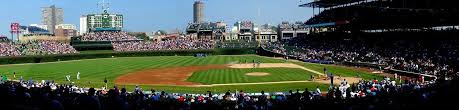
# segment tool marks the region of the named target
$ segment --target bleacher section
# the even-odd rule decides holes
[[[216,47],[219,48],[257,48],[259,45],[259,43],[254,41],[248,41],[250,42],[244,41],[226,41],[224,42],[216,42]]]

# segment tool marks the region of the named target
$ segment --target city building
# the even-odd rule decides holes
[[[76,26],[72,24],[59,24],[61,25],[56,25],[55,34],[54,32],[55,36],[59,36],[72,37],[76,36],[77,34]]]
[[[48,30],[48,26],[47,25],[35,24],[31,24],[28,26],[35,27],[45,30]]]
[[[278,38],[277,29],[276,27],[268,24],[264,24],[266,25],[257,26],[259,27],[254,28],[254,34],[256,41],[261,42],[276,42]]]
[[[239,32],[237,27],[235,26],[231,27],[229,29],[229,36],[227,36],[226,40],[238,40],[238,32]]]
[[[195,1],[193,5],[193,23],[202,23],[204,20],[204,3],[202,1],[198,0],[199,1]]]
[[[46,40],[61,41],[67,41],[71,38],[70,37],[76,36],[76,29],[75,25],[71,24],[60,24],[55,26],[55,29],[53,34],[51,33],[50,32],[47,25],[31,24],[28,26],[21,26],[19,27],[20,31],[19,36],[19,41],[23,42],[34,41]]]
[[[202,23],[190,23],[187,27],[186,31],[189,37],[196,39],[207,39],[223,41],[226,40],[227,32],[227,24],[223,22],[206,22]]]
[[[45,40],[60,41],[65,42],[69,41],[70,37],[68,37],[73,35],[71,34],[76,32],[76,30],[72,29],[74,31],[63,30],[65,29],[59,29],[65,27],[69,28],[69,26],[72,27],[71,24],[66,24],[59,26],[58,24],[56,27],[55,32],[56,33],[52,34],[47,30],[44,28],[47,28],[47,25],[30,24],[30,26],[21,26],[19,27],[20,31],[18,39],[21,42],[38,41]]]
[[[237,37],[237,40],[251,41],[256,40],[253,38],[254,32],[254,23],[250,21],[240,21],[235,23],[231,33],[232,33],[232,36]]]
[[[207,39],[223,41],[226,40],[227,36],[227,24],[223,22],[205,22],[204,19],[204,4],[205,3],[200,0],[198,0],[194,2],[193,7],[193,22],[188,24],[187,28],[186,29],[187,35],[185,36],[195,39]]]
[[[73,37],[77,35],[77,31],[73,29],[67,29],[57,28],[55,31],[55,36],[62,36],[69,37]]]
[[[58,8],[54,6],[56,5],[53,5],[49,7],[43,7],[42,10],[42,23],[43,25],[47,25],[47,28],[45,28],[51,32],[49,33],[54,33],[55,27],[56,25],[63,24],[63,17],[64,13],[62,8]]]
[[[249,41],[268,42],[275,42],[278,40],[278,36],[277,27],[268,24],[257,26],[252,22],[250,21],[238,21],[240,22],[236,22],[232,28],[230,33],[228,37],[227,35],[227,40]]]
[[[20,33],[19,33],[20,35],[29,34],[50,34],[50,32],[46,29],[47,27],[46,25],[42,25],[32,24],[29,26],[21,26],[19,27]]]
[[[88,32],[87,17],[88,16],[84,15],[80,17],[80,24],[79,31],[79,35],[83,35]]]
[[[55,28],[58,29],[67,29],[76,30],[76,26],[73,24],[58,24],[60,25],[56,25]]]
[[[196,24],[190,24],[188,28],[187,27],[187,32],[188,34],[192,34],[194,37],[192,38],[203,39],[212,39],[213,31],[213,27],[211,27],[210,23],[196,23],[198,24],[194,23]]]
[[[310,28],[302,22],[298,21],[300,22],[294,22],[296,23],[292,24],[288,22],[283,22],[280,24],[278,26],[279,39],[281,40],[285,40],[297,37],[305,37],[309,32]]]
[[[224,41],[226,40],[227,32],[227,24],[223,22],[214,22],[216,23],[212,23],[210,24],[212,28],[212,39],[217,40]]]
[[[123,15],[119,14],[112,14],[108,13],[106,10],[101,14],[90,14],[86,15],[86,30],[87,29],[86,31],[82,30],[79,31],[83,31],[83,33],[95,31],[121,31],[123,27]],[[84,19],[85,17],[80,18],[80,23],[81,24],[85,24],[81,22],[83,22],[85,21],[81,19],[83,18]],[[80,29],[85,29],[84,25],[82,28],[80,24]]]

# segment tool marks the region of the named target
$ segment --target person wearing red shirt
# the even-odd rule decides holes
[[[180,96],[178,100],[180,103],[181,103],[185,102],[185,97],[181,96]]]

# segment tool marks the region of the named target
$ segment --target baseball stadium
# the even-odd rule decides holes
[[[276,26],[255,24],[251,21],[239,21],[231,28],[223,22],[203,22],[204,1],[197,0],[193,5],[194,19],[186,28],[184,33],[153,32],[155,37],[148,37],[146,33],[130,32],[123,29],[125,15],[111,13],[105,9],[99,14],[87,14],[80,18],[83,34],[72,36],[67,39],[57,39],[61,29],[51,31],[33,27],[11,25],[11,32],[18,35],[17,41],[6,37],[0,37],[0,98],[13,99],[3,107],[10,109],[78,110],[83,109],[112,110],[148,110],[153,109],[182,110],[209,109],[220,110],[337,109],[368,109],[441,109],[455,104],[445,101],[457,97],[459,66],[459,13],[457,1],[451,0],[436,1],[432,0],[316,0],[300,4],[296,7],[314,9],[312,18],[297,22],[282,22]],[[52,14],[59,13],[59,9],[53,5],[50,9]],[[54,36],[55,38],[42,39],[42,36]]]
[[[325,90],[331,82],[319,78],[326,78],[323,69],[327,68],[328,71],[341,76],[352,82],[358,82],[360,78],[371,79],[375,78],[382,79],[381,74],[373,74],[375,70],[334,65],[328,65],[309,63],[305,63],[297,61],[287,61],[280,58],[267,57],[254,55],[213,55],[202,58],[191,56],[154,56],[132,57],[122,57],[86,59],[55,62],[1,65],[1,73],[10,73],[5,76],[13,78],[12,73],[16,72],[16,80],[21,77],[25,80],[31,79],[39,81],[44,80],[53,80],[61,84],[74,84],[85,87],[103,87],[105,77],[108,81],[108,85],[112,86],[116,85],[121,87],[125,86],[133,90],[136,85],[146,88],[153,88],[171,92],[177,92],[204,93],[209,90],[217,92],[225,92],[228,90],[244,90],[253,92],[266,91],[275,92],[302,89],[307,86],[312,89],[318,86]],[[71,75],[71,80],[67,82],[66,75]],[[81,73],[78,81],[76,76],[78,72]],[[311,77],[318,78],[314,82]]]

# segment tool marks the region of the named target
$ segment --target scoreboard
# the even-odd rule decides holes
[[[123,26],[123,16],[119,14],[110,14],[106,12],[108,11],[104,11],[104,13],[100,14],[93,14],[87,15],[87,24],[89,31],[117,31],[122,30]]]

